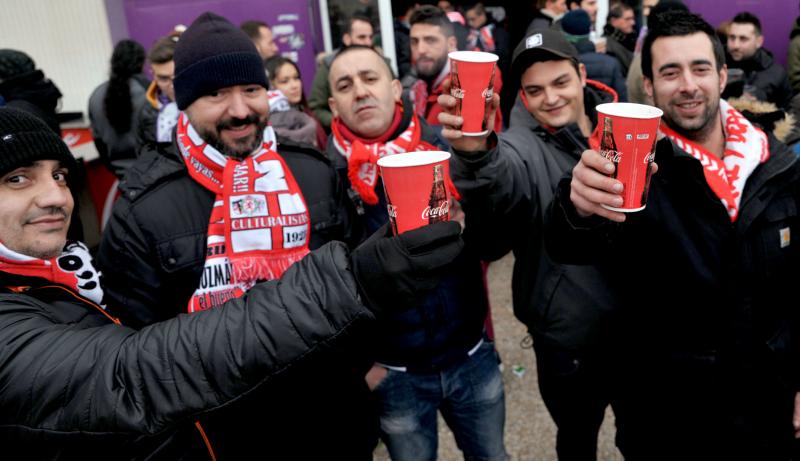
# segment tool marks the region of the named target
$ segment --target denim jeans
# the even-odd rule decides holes
[[[379,406],[382,437],[393,461],[427,461],[436,459],[438,442],[437,431],[437,410],[441,412],[466,460],[509,461],[503,442],[505,415],[503,383],[493,343],[486,341],[464,362],[433,374],[419,374],[389,369],[387,374],[374,390]]]

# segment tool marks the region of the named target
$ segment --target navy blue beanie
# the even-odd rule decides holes
[[[572,36],[586,36],[590,34],[591,26],[591,20],[587,12],[581,9],[576,9],[571,11],[570,11],[563,16],[561,20],[561,25],[563,32]]]
[[[181,36],[176,46],[174,54],[175,71],[174,84],[176,100],[179,109],[184,110],[200,97],[207,95],[219,89],[236,85],[256,84],[268,88],[263,62],[255,46],[249,37],[225,18],[207,11],[197,18]]]

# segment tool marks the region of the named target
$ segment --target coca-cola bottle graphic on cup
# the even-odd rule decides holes
[[[449,205],[446,193],[444,181],[444,165],[438,164],[433,167],[433,182],[430,194],[427,211],[429,224],[446,221],[449,219]]]
[[[604,126],[600,146],[600,151],[601,155],[615,163],[615,169],[612,176],[614,178],[618,177],[619,164],[621,160],[621,153],[617,148],[613,134],[612,119],[609,117],[604,117]]]
[[[493,66],[491,76],[489,80],[487,88],[484,91],[485,106],[484,117],[482,124],[482,131],[485,131],[489,129],[488,124],[488,118],[490,113],[493,96],[493,92],[496,67]]]
[[[651,164],[654,160],[656,149],[656,145],[657,139],[654,139],[650,152],[645,159],[645,163],[647,163],[647,169],[645,178],[644,187],[641,198],[641,205],[642,207],[646,206],[652,172]]]
[[[462,116],[462,108],[464,95],[464,91],[461,86],[458,69],[457,62],[452,60],[451,61],[451,69],[450,92],[451,96],[455,97],[456,99],[455,115]]]

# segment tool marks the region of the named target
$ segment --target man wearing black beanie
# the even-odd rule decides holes
[[[175,49],[175,96],[180,111],[173,146],[143,153],[121,184],[121,194],[106,228],[97,259],[105,276],[108,298],[121,309],[114,313],[137,328],[187,312],[194,313],[216,308],[229,299],[242,297],[260,280],[274,280],[316,248],[337,239],[352,246],[359,242],[363,233],[356,224],[353,206],[328,160],[313,148],[276,137],[267,123],[269,112],[266,75],[258,51],[246,34],[223,17],[205,12],[185,31]],[[362,343],[353,338],[325,352],[312,364],[297,367],[271,384],[269,391],[246,397],[248,407],[260,410],[244,416],[239,410],[224,410],[218,417],[200,418],[209,440],[227,459],[244,459],[263,449],[266,440],[270,459],[370,459],[377,439],[377,420],[372,410],[364,376],[372,362]],[[305,293],[313,292],[310,281]]]
[[[245,442],[238,452],[227,446],[240,440],[217,431],[215,420],[226,420],[232,431],[256,422],[275,421],[274,425],[286,424],[280,406],[263,406],[255,396],[273,393],[289,375],[306,372],[368,327],[381,308],[393,308],[392,302],[366,303],[388,297],[401,305],[416,300],[406,286],[390,282],[415,280],[415,287],[427,292],[435,284],[437,269],[453,260],[460,251],[459,224],[442,223],[392,238],[377,236],[350,253],[342,242],[325,245],[291,267],[279,281],[255,284],[245,296],[229,300],[219,308],[156,323],[139,332],[124,325],[107,310],[100,275],[83,243],[66,240],[74,200],[68,186],[75,162],[65,144],[42,121],[23,111],[0,107],[0,345],[0,442],[9,453],[24,453],[27,459],[84,459],[91,445],[91,459],[245,459],[244,449],[263,459],[308,459],[303,445],[293,447],[294,456],[279,447],[286,442],[265,423],[257,425],[266,431]],[[315,416],[307,413],[308,425],[291,428],[315,445]],[[376,262],[377,255],[392,255],[393,269]],[[351,426],[350,440],[358,440],[360,428]],[[269,401],[296,399],[288,392]],[[351,422],[346,415],[336,415],[345,425]],[[339,447],[329,446],[327,452],[341,454]],[[322,395],[329,389],[316,383]]]

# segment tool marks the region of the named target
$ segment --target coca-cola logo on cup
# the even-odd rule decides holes
[[[486,88],[482,93],[483,98],[484,96],[484,99],[488,100],[492,99],[493,95],[493,88],[489,87],[490,88]]]
[[[451,88],[450,94],[454,97],[459,99],[463,99],[465,96],[465,90],[461,88]]]
[[[448,215],[449,211],[449,201],[445,200],[440,203],[439,207],[433,207],[433,208],[429,206],[424,209],[421,216],[423,220],[427,220],[430,218],[435,218],[444,217]]]
[[[601,155],[605,158],[615,163],[619,163],[621,161],[622,157],[622,153],[618,151],[612,150],[601,150]]]

